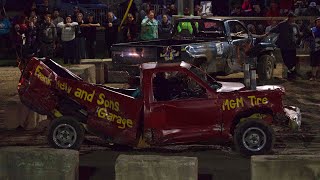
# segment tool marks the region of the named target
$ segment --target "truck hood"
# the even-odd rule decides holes
[[[217,81],[222,84],[222,87],[216,91],[219,92],[229,92],[243,90],[247,90],[244,84],[243,83],[235,82],[225,82]],[[283,92],[285,92],[285,91],[284,87],[275,85],[266,85],[262,86],[257,86],[257,91],[272,90],[279,89]]]
[[[236,82],[225,82],[217,81],[222,84],[222,87],[221,88],[216,91],[218,92],[230,92],[239,90],[245,88],[244,84]]]

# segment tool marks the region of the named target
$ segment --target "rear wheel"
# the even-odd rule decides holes
[[[47,138],[50,145],[55,148],[66,149],[80,149],[80,147],[83,141],[84,137],[84,129],[79,122],[75,119],[71,117],[59,117],[61,118],[54,119],[51,124],[49,129],[49,133]]]
[[[258,61],[258,66],[257,71],[259,78],[259,80],[263,81],[270,80],[271,80],[273,76],[274,64],[274,58],[270,55],[264,55],[260,57]]]
[[[246,156],[257,155],[266,154],[270,152],[272,150],[274,141],[274,133],[271,127],[266,124],[260,120],[252,119],[250,119],[238,124],[235,131],[234,136],[234,141],[236,149],[242,154]]]

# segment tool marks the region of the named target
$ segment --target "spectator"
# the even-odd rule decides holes
[[[241,7],[242,7],[242,11],[247,15],[251,13],[252,9],[252,5],[251,0],[244,0]]]
[[[294,4],[294,9],[295,7],[294,13],[298,16],[302,15],[305,11],[308,6],[307,2],[304,0],[305,1],[301,0],[303,1],[297,0],[299,1],[295,1]]]
[[[225,1],[217,0],[213,0],[211,1],[212,3],[212,13],[213,15],[224,16],[228,16],[228,14],[229,16],[227,9],[229,9],[229,1],[223,0]]]
[[[83,16],[83,13],[78,6],[74,6],[73,10],[73,14],[72,19],[73,21],[77,21],[78,15],[80,13],[82,13]]]
[[[40,26],[39,38],[40,42],[40,56],[45,57],[53,58],[54,56],[55,42],[57,38],[57,33],[56,28],[52,22],[50,14],[46,14],[48,15],[45,15],[45,22],[42,24]]]
[[[47,14],[50,13],[50,14],[52,13],[52,9],[53,9],[49,4],[49,0],[43,0],[43,4],[38,5],[37,10],[38,10],[38,14],[42,17],[43,17]]]
[[[20,28],[20,32],[24,34],[24,32],[25,34],[28,28],[27,21],[28,20],[26,16],[21,16],[19,22],[18,21]]]
[[[32,10],[29,15],[29,19],[35,17],[37,17],[37,14],[35,10]]]
[[[278,4],[274,2],[272,2],[270,6],[270,9],[267,11],[266,16],[267,17],[279,17],[280,15],[280,11],[278,7]],[[268,23],[269,26],[272,22],[271,21],[267,21]]]
[[[94,22],[94,18],[93,14],[89,14],[88,17],[88,21],[87,19],[86,25],[84,29],[85,29],[86,46],[88,57],[88,58],[93,59],[95,59],[96,55],[96,28],[99,27],[100,27],[100,23],[99,23],[95,21]]]
[[[60,38],[57,38],[56,45],[56,55],[60,57],[63,56],[63,49],[62,45],[63,47],[61,40],[61,28],[57,28],[57,36]],[[52,21],[55,26],[57,27],[57,24],[61,22],[64,22],[64,20],[60,15],[60,13],[58,9],[54,9],[52,16],[53,21]]]
[[[305,16],[320,16],[320,12],[317,8],[317,6],[316,2],[310,2],[309,6],[302,15]]]
[[[10,34],[11,24],[8,18],[6,17],[4,12],[0,12],[0,52],[4,54],[8,54],[6,53],[9,49],[10,45]]]
[[[143,20],[141,24],[141,39],[144,40],[150,40],[157,39],[158,37],[158,22],[155,18],[154,20],[154,11],[150,10],[148,14],[148,17],[144,19]]]
[[[22,56],[22,48],[24,44],[25,38],[25,34],[21,33],[19,24],[16,24],[14,27],[14,31],[12,35],[13,48],[14,48],[16,56],[18,57],[16,58],[21,58]]]
[[[144,2],[141,6],[141,9],[139,13],[139,18],[137,22],[139,23],[143,22],[141,21],[146,18],[147,14],[147,12],[151,11],[150,10],[150,8],[149,4],[145,3]]]
[[[163,9],[162,12],[162,14],[159,14],[156,18],[157,21],[160,22],[162,21],[163,15],[167,15],[168,20],[171,21],[171,17],[169,16],[168,15],[168,9]]]
[[[273,33],[279,33],[279,37],[277,43],[281,51],[282,56],[284,64],[285,64],[288,69],[288,73],[287,76],[288,80],[292,80],[296,78],[296,65],[297,61],[296,54],[296,46],[297,46],[295,41],[294,28],[295,17],[296,17],[293,13],[289,13],[287,19],[281,22],[268,33],[266,34]]]
[[[255,26],[252,24],[248,24],[247,27],[248,31],[252,34],[257,34]]]
[[[280,0],[279,2],[280,14],[282,15],[286,15],[291,11],[292,11],[294,3],[294,1],[292,0]]]
[[[123,28],[123,35],[125,42],[127,42],[136,41],[138,37],[138,26],[136,22],[135,23],[133,15],[129,13],[127,17],[127,19],[126,23]]]
[[[178,13],[177,14],[177,9],[174,4],[171,4],[169,7],[168,15],[171,17],[173,17],[173,15],[177,15]]]
[[[34,21],[30,21],[29,24],[28,28],[26,32],[26,43],[25,45],[28,50],[28,52],[31,52],[35,54],[37,53],[38,47],[39,46],[38,43],[38,30],[35,24],[34,25]]]
[[[242,10],[240,5],[238,4],[237,6],[236,4],[231,12],[231,16],[239,17],[243,16]]]
[[[64,21],[64,20],[60,15],[60,13],[58,9],[54,9],[52,18],[52,22],[56,27],[57,25],[57,24]]]
[[[269,33],[271,29],[272,29],[277,26],[278,22],[275,20],[271,20],[272,23],[270,25],[266,27],[265,32],[265,33]]]
[[[312,68],[312,74],[310,79],[311,81],[316,80],[317,72],[319,70],[320,62],[320,18],[317,18],[315,21],[315,26],[310,30],[312,30],[313,38],[314,38],[310,48],[311,48],[311,56],[310,54],[311,59],[310,64]]]
[[[78,13],[77,16],[77,20],[78,26],[76,26],[75,40],[76,44],[76,62],[74,63],[79,64],[80,64],[80,60],[86,58],[86,52],[85,45],[86,47],[85,36],[85,32],[84,28],[86,25],[85,23],[84,25],[83,15],[82,13]]]
[[[195,5],[194,10],[194,15],[197,16],[201,16],[201,12],[202,14],[201,9],[202,9],[200,5]]]
[[[167,39],[171,37],[171,35],[173,27],[167,15],[162,15],[162,19],[159,25],[159,38],[162,39]]]
[[[134,18],[137,18],[139,13],[138,14],[138,10],[135,2],[133,1],[128,13],[132,14]],[[127,8],[129,4],[130,0],[127,0],[122,3],[120,3],[120,8],[123,9],[127,9]]]
[[[68,63],[74,64],[76,63],[75,59],[76,57],[75,36],[76,26],[78,26],[78,23],[76,22],[72,22],[72,16],[70,15],[69,14],[66,18],[65,22],[61,22],[57,24],[58,27],[62,29],[61,38],[63,45],[63,56],[64,64],[70,64]]]
[[[105,36],[106,50],[107,50],[106,54],[107,58],[111,57],[111,51],[110,49],[113,44],[117,42],[118,30],[119,24],[120,24],[117,18],[115,17],[113,12],[108,12],[107,14],[107,18],[103,23],[104,28],[105,26]]]

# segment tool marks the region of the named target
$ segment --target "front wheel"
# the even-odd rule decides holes
[[[246,156],[257,155],[266,154],[270,152],[272,150],[274,141],[274,133],[272,128],[260,120],[250,119],[238,124],[235,131],[234,136],[234,141],[236,149],[242,154]]]
[[[275,62],[274,58],[270,55],[264,55],[260,57],[258,61],[258,65],[257,71],[259,78],[259,80],[263,81],[270,80],[273,78],[274,62]]]
[[[84,139],[84,129],[79,122],[75,119],[71,117],[59,117],[61,118],[54,119],[51,124],[49,129],[48,140],[49,143],[52,147],[62,149],[76,149],[76,150],[80,149],[80,147]]]

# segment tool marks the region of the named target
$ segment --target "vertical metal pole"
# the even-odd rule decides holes
[[[257,87],[256,80],[256,70],[254,69],[250,71],[250,84],[251,90],[256,90],[256,85]]]
[[[248,64],[244,64],[244,83],[245,87],[250,87],[250,65]]]
[[[178,7],[178,15],[183,15],[183,0],[179,0],[177,1]]]
[[[189,6],[190,14],[193,15],[194,15],[194,0],[189,0]]]

